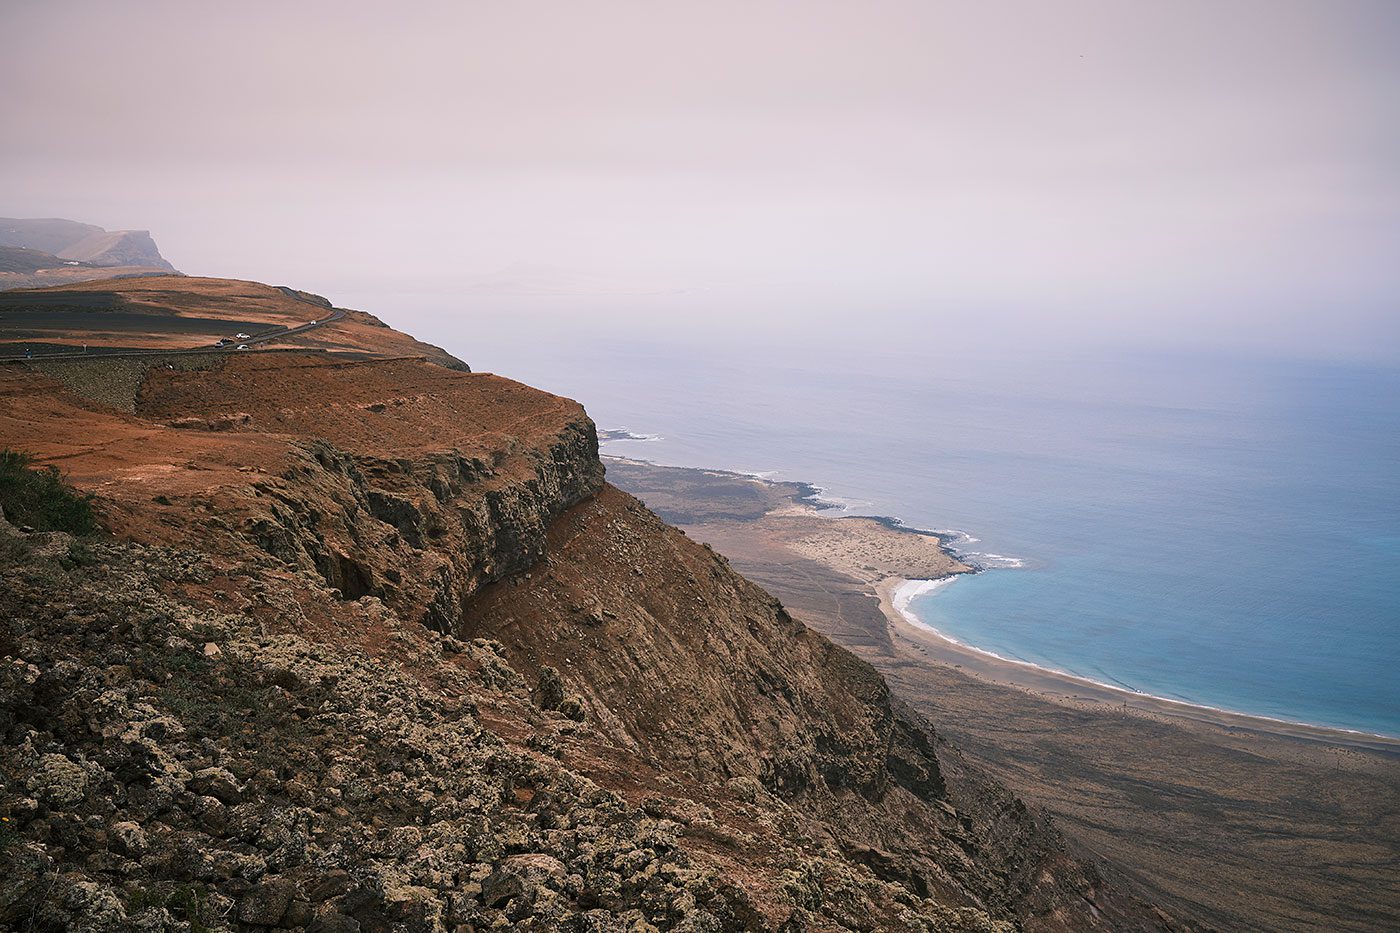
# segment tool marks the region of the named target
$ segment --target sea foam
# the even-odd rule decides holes
[[[616,428],[614,429],[603,429],[598,432],[600,443],[604,445],[617,442],[654,442],[664,440],[663,436],[656,434],[641,434],[629,431],[625,428]]]
[[[907,580],[899,584],[892,593],[891,600],[894,607],[898,612],[912,623],[926,628],[929,627],[915,616],[909,608],[909,604],[914,598],[935,592],[957,581],[957,575],[935,579]]]

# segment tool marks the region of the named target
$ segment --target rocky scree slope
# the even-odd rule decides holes
[[[0,528],[7,586],[0,596],[0,726],[5,732],[0,922],[19,929],[594,930],[1064,930],[1181,928],[1169,918],[1110,885],[1039,817],[946,746],[928,724],[899,704],[874,670],[806,628],[711,553],[604,483],[593,426],[578,405],[491,375],[455,373],[419,360],[345,362],[283,354],[232,358],[214,371],[151,371],[131,416],[82,401],[33,373],[0,378],[0,437],[64,465],[75,484],[96,492],[113,537],[93,543]]]

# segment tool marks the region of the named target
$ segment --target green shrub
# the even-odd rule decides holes
[[[79,539],[71,542],[65,559],[65,566],[89,567],[97,563],[97,557],[89,543],[83,540]]]
[[[79,536],[94,533],[98,528],[91,495],[76,492],[64,484],[58,470],[52,467],[33,467],[30,454],[3,448],[0,452],[0,509],[8,521],[15,525],[26,525],[40,531],[65,531]]]
[[[207,933],[212,929],[205,923],[208,919],[208,896],[203,884],[178,885],[172,890],[166,891],[159,887],[139,887],[130,891],[126,898],[126,910],[129,915],[139,914],[149,908],[165,909],[169,911],[175,920],[187,921],[190,933]]]

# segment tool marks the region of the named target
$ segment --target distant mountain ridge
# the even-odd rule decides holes
[[[161,254],[149,232],[144,230],[109,231],[97,226],[58,218],[36,219],[0,218],[0,290],[55,285],[102,278],[166,274],[179,272]]]
[[[178,271],[160,253],[148,230],[109,231],[94,225],[56,218],[36,219],[0,218],[0,246],[28,248],[52,254],[62,260],[76,261],[104,267],[139,266],[171,272]]]

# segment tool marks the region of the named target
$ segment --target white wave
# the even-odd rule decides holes
[[[831,495],[828,488],[813,484],[801,484],[813,490],[803,498],[814,505],[823,513],[837,512],[848,513],[858,509],[866,508],[873,504],[869,501],[846,497]],[[736,469],[731,469],[726,472],[747,477],[763,483],[774,484],[786,482],[780,478],[782,470],[755,471]]]
[[[839,510],[845,512],[849,512],[859,509],[868,507],[873,504],[868,501],[847,497],[831,495],[828,488],[814,484],[810,484],[814,492],[806,498],[810,501],[819,505],[825,510]]]
[[[664,440],[663,436],[656,434],[641,434],[633,432],[625,428],[618,428],[614,429],[604,429],[599,432],[601,445],[618,442],[652,442]]]
[[[1024,559],[987,552],[972,552],[965,555],[968,560],[989,568],[1002,569],[1013,569],[1025,567]]]
[[[946,545],[959,559],[979,569],[1017,569],[1026,567],[1026,561],[1018,557],[974,550],[971,546],[980,543],[980,539],[966,532],[955,529],[942,529],[933,532],[944,539]]]
[[[923,625],[908,608],[911,601],[916,597],[932,593],[949,585],[957,580],[957,575],[936,579],[907,580],[899,584],[891,594],[891,600],[896,610],[913,624]]]

